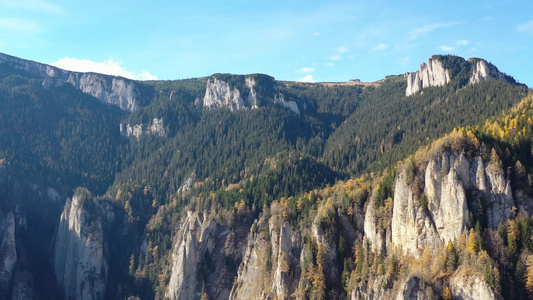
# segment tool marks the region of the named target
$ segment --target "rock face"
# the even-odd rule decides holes
[[[93,73],[78,73],[71,72],[65,82],[71,83],[76,88],[84,92],[93,96],[102,102],[112,104],[117,106],[124,110],[131,111],[136,111],[140,107],[138,99],[140,95],[137,85],[134,81],[123,78],[109,76]]]
[[[424,296],[420,289],[420,282],[419,278],[414,277],[410,277],[404,284],[401,289],[396,298],[396,300],[413,300],[424,299]]]
[[[12,212],[7,213],[5,214],[0,211],[0,294],[7,294],[7,291],[11,283],[15,266],[17,262],[17,253],[15,239],[15,218]]]
[[[187,216],[182,220],[176,241],[173,247],[172,256],[172,266],[170,279],[166,293],[166,297],[172,299],[194,299],[199,298],[198,291],[201,291],[201,283],[198,282],[197,277],[198,267],[207,250],[214,247],[214,241],[213,236],[216,231],[216,223],[203,214],[189,211]]]
[[[500,299],[485,281],[476,276],[458,275],[460,276],[453,276],[450,281],[450,289],[452,293],[454,299],[467,300],[484,299],[491,300],[495,300]]]
[[[424,88],[434,86],[442,86],[449,83],[451,79],[450,75],[450,71],[445,69],[441,61],[435,58],[429,58],[427,63],[422,63],[419,70],[414,73],[407,73],[407,86],[405,94],[409,96],[416,93],[420,91]]]
[[[242,84],[232,84],[216,77],[209,78],[207,82],[205,95],[201,103],[204,108],[209,109],[219,108],[223,107],[228,108],[232,111],[237,111],[247,109],[254,109],[266,104],[271,103],[278,104],[289,109],[296,114],[301,114],[298,105],[295,101],[286,101],[281,93],[279,93],[274,78],[264,75],[256,75],[258,80],[251,76],[247,76],[243,78]],[[241,76],[235,75],[238,83]],[[260,86],[263,84],[267,86]]]
[[[468,82],[472,84],[485,80],[489,78],[500,79],[504,79],[507,77],[502,73],[493,65],[484,60],[478,60],[473,66],[472,76]],[[472,62],[472,59],[468,60]]]
[[[407,96],[413,95],[425,88],[435,86],[442,86],[448,84],[452,80],[450,70],[445,69],[438,56],[430,57],[427,63],[422,63],[419,70],[416,72],[406,74],[407,80],[407,86],[405,94]],[[471,58],[465,63],[472,67],[469,84],[474,84],[490,78],[512,81],[508,76],[501,72],[493,65],[482,59],[475,58]],[[457,59],[463,60],[461,57]]]
[[[301,238],[298,232],[294,230],[288,222],[283,222],[274,217],[267,220],[263,217],[254,223],[253,228],[249,235],[248,242],[242,262],[239,268],[238,275],[230,295],[230,299],[267,299],[270,297],[274,297],[278,299],[290,299],[290,296],[297,290],[300,273],[300,265],[299,258],[293,254],[301,252]],[[265,234],[265,230],[269,230],[269,234]]]
[[[120,132],[122,136],[128,137],[133,136],[138,139],[144,135],[153,135],[161,137],[166,137],[167,133],[165,128],[164,128],[162,119],[154,118],[151,124],[140,124],[132,126],[129,124],[120,123]]]
[[[12,300],[24,300],[37,299],[35,291],[35,286],[33,278],[29,271],[17,271],[14,276],[12,294]]]
[[[462,153],[444,153],[439,156],[430,160],[423,173],[414,170],[416,179],[409,183],[407,171],[403,171],[398,175],[395,186],[393,215],[391,228],[392,234],[392,243],[400,247],[407,253],[417,257],[423,252],[424,248],[435,249],[442,244],[452,240],[465,230],[473,226],[469,216],[467,197],[467,190],[472,193],[473,201],[485,199],[487,222],[488,227],[496,228],[500,222],[513,217],[514,202],[509,180],[505,179],[503,170],[495,165],[485,162],[478,156],[469,159]]]
[[[208,80],[206,88],[206,92],[203,101],[203,106],[208,109],[211,109],[221,107],[227,107],[232,111],[236,111],[240,110],[245,109],[244,102],[238,89],[234,87],[233,89],[228,83],[223,81],[216,78]]]
[[[370,201],[366,208],[366,212],[364,216],[364,230],[365,236],[371,244],[374,252],[379,253],[385,253],[391,242],[391,233],[390,228],[382,228],[379,223],[376,217],[375,201]]]
[[[48,89],[58,87],[66,83],[72,84],[75,88],[96,98],[105,103],[109,103],[117,106],[124,110],[130,111],[134,111],[140,108],[140,101],[141,95],[138,85],[135,81],[124,78],[92,73],[82,73],[66,71],[55,67],[15,57],[0,53],[0,64],[6,64],[12,67],[26,72],[44,79],[43,86]]]
[[[54,268],[57,280],[63,289],[66,299],[103,299],[105,294],[107,279],[108,264],[104,255],[104,236],[102,223],[113,217],[113,213],[109,207],[96,203],[86,194],[78,192],[72,198],[67,200],[62,213],[58,229],[54,251]]]

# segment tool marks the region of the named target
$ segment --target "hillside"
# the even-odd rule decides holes
[[[145,299],[265,299],[447,298],[447,293],[462,298],[526,298],[532,290],[527,275],[533,266],[529,239],[533,206],[529,176],[533,171],[533,101],[526,88],[485,60],[451,56],[433,56],[417,72],[390,76],[376,83],[316,84],[277,81],[265,74],[236,75],[220,74],[188,80],[139,82],[100,74],[70,72],[0,53],[0,294],[9,299],[37,298],[111,299],[135,296]]]

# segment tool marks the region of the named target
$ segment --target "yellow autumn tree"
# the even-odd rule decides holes
[[[443,292],[443,295],[442,296],[444,300],[451,300],[453,299],[452,294],[449,288],[450,287],[446,287]]]
[[[477,245],[477,241],[476,234],[473,228],[470,231],[467,241],[467,243],[466,248],[468,252],[472,254],[476,254],[479,249],[478,249]]]
[[[533,255],[529,255],[527,259],[527,263],[526,282],[526,290],[529,292],[527,293],[533,294]]]

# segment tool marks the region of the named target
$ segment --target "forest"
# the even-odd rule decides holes
[[[390,234],[398,178],[404,174],[420,209],[430,214],[432,200],[426,196],[423,175],[431,160],[446,153],[461,153],[471,161],[480,157],[489,166],[500,170],[512,189],[524,199],[533,196],[533,99],[528,88],[507,75],[504,79],[488,78],[476,84],[468,84],[476,60],[466,60],[453,56],[436,56],[453,77],[449,85],[424,88],[423,92],[405,97],[405,75],[393,75],[374,83],[302,83],[278,81],[264,74],[241,75],[215,74],[209,77],[170,81],[145,81],[137,83],[144,97],[138,110],[129,113],[66,84],[46,89],[42,78],[4,63],[0,65],[0,212],[16,211],[28,221],[16,240],[21,250],[18,268],[34,275],[36,293],[43,299],[65,297],[49,263],[66,198],[79,198],[90,229],[101,223],[106,261],[105,299],[136,297],[143,299],[165,299],[172,279],[173,250],[189,214],[203,212],[202,221],[214,220],[224,253],[206,249],[197,265],[194,290],[199,299],[216,298],[217,288],[211,276],[224,266],[226,283],[219,283],[228,296],[246,280],[240,277],[248,238],[254,237],[265,258],[262,288],[271,299],[279,295],[268,284],[276,276],[288,276],[290,298],[313,299],[346,299],[377,284],[387,293],[397,292],[402,282],[414,276],[426,298],[451,299],[451,277],[478,272],[494,293],[509,299],[533,295],[533,219],[526,210],[513,212],[513,217],[499,223],[496,229],[489,226],[489,197],[474,187],[466,190],[470,226],[454,240],[433,249],[422,249],[419,257],[406,256],[397,249],[377,250],[366,236],[368,212],[372,209],[378,233]],[[225,108],[207,109],[202,106],[207,84],[217,79],[245,96],[252,93],[247,81],[254,79],[259,107],[233,111]],[[167,136],[145,134],[138,138],[121,134],[119,124],[148,124],[155,118],[162,119]],[[299,239],[299,246],[278,255],[276,240],[286,223]],[[273,94],[298,104],[300,115],[275,102]],[[516,195],[516,207],[523,205]],[[323,232],[324,242],[316,242]]]

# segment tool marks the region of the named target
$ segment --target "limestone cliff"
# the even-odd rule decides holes
[[[273,217],[267,220],[264,216],[255,222],[249,235],[248,242],[238,274],[230,295],[230,299],[267,299],[271,298],[284,299],[291,299],[291,296],[297,291],[300,272],[300,257],[293,255],[301,252],[302,244],[302,240],[299,232],[294,230],[288,222],[284,222],[277,217]]]
[[[455,299],[470,300],[480,299],[493,300],[497,300],[502,298],[497,295],[494,292],[486,282],[477,276],[456,275],[451,278],[450,283],[450,289]]]
[[[206,92],[203,101],[203,106],[208,109],[211,109],[221,107],[227,107],[232,111],[236,111],[241,110],[245,108],[244,103],[239,90],[235,87],[231,87],[227,82],[215,78],[208,80],[206,88]]]
[[[433,86],[442,86],[449,83],[451,79],[450,71],[445,69],[441,61],[435,58],[430,57],[427,63],[421,63],[420,68],[417,72],[407,74],[407,86],[405,94],[408,96],[416,93],[420,91],[425,88]]]
[[[53,263],[56,277],[58,282],[62,288],[66,298],[79,299],[103,299],[106,289],[108,265],[104,251],[105,243],[102,223],[112,221],[114,214],[109,206],[95,202],[87,191],[78,190],[72,199],[67,199],[61,217],[55,242]]]
[[[121,123],[120,126],[120,132],[122,136],[128,137],[133,136],[137,139],[144,135],[153,135],[161,137],[166,137],[167,133],[166,129],[163,125],[163,120],[160,118],[154,118],[151,124],[141,124],[133,125]]]
[[[66,83],[72,84],[75,88],[96,98],[105,103],[109,103],[117,106],[124,110],[130,111],[134,111],[140,108],[142,95],[137,82],[125,78],[94,73],[83,73],[67,71],[48,65],[26,60],[0,53],[0,64],[5,64],[11,67],[28,73],[38,77],[43,78],[43,87],[50,89],[58,87]]]
[[[470,59],[471,62],[474,63],[472,72],[472,76],[470,78],[469,83],[476,83],[489,78],[500,79],[505,79],[506,75],[502,73],[493,65],[482,59],[476,60]]]
[[[469,84],[474,84],[490,78],[504,80],[511,82],[515,80],[501,72],[493,65],[482,59],[475,58],[471,58],[466,61],[462,57],[448,56],[433,56],[429,58],[428,63],[422,63],[419,70],[413,73],[406,73],[407,85],[405,95],[409,96],[417,93],[428,87],[441,86],[448,84],[457,77],[459,73],[465,73],[469,76],[468,81]],[[455,60],[455,64],[460,63],[462,70],[455,69],[453,75],[450,70],[445,68],[442,60],[450,57]],[[467,83],[465,82],[461,86]]]
[[[301,114],[298,105],[295,101],[286,101],[281,93],[279,93],[276,84],[275,79],[266,75],[257,74],[248,76],[231,75],[227,78],[223,77],[219,78],[215,75],[208,79],[206,87],[206,92],[201,104],[204,108],[209,109],[219,108],[223,107],[228,108],[232,111],[237,111],[247,109],[254,109],[271,103],[278,104],[288,109],[297,114]]]
[[[0,294],[7,294],[8,289],[12,281],[14,269],[17,262],[17,252],[15,240],[15,218],[12,212],[6,213],[5,214],[0,211]]]
[[[233,282],[237,275],[237,268],[242,259],[244,250],[247,242],[246,238],[249,227],[245,224],[238,224],[231,228],[222,224],[206,212],[188,211],[181,221],[173,245],[169,271],[170,277],[164,297],[171,299],[201,299],[202,291],[211,299],[229,299]]]
[[[427,162],[425,170],[416,170],[409,176],[404,169],[397,177],[394,195],[394,205],[392,223],[392,243],[402,248],[407,253],[416,257],[420,255],[425,248],[436,249],[444,243],[452,241],[462,232],[473,226],[467,201],[467,190],[471,193],[475,201],[481,197],[486,199],[487,224],[489,228],[496,228],[501,221],[513,218],[514,201],[509,180],[505,178],[502,169],[493,164],[485,162],[478,156],[467,158],[464,153],[449,153],[445,152]]]

